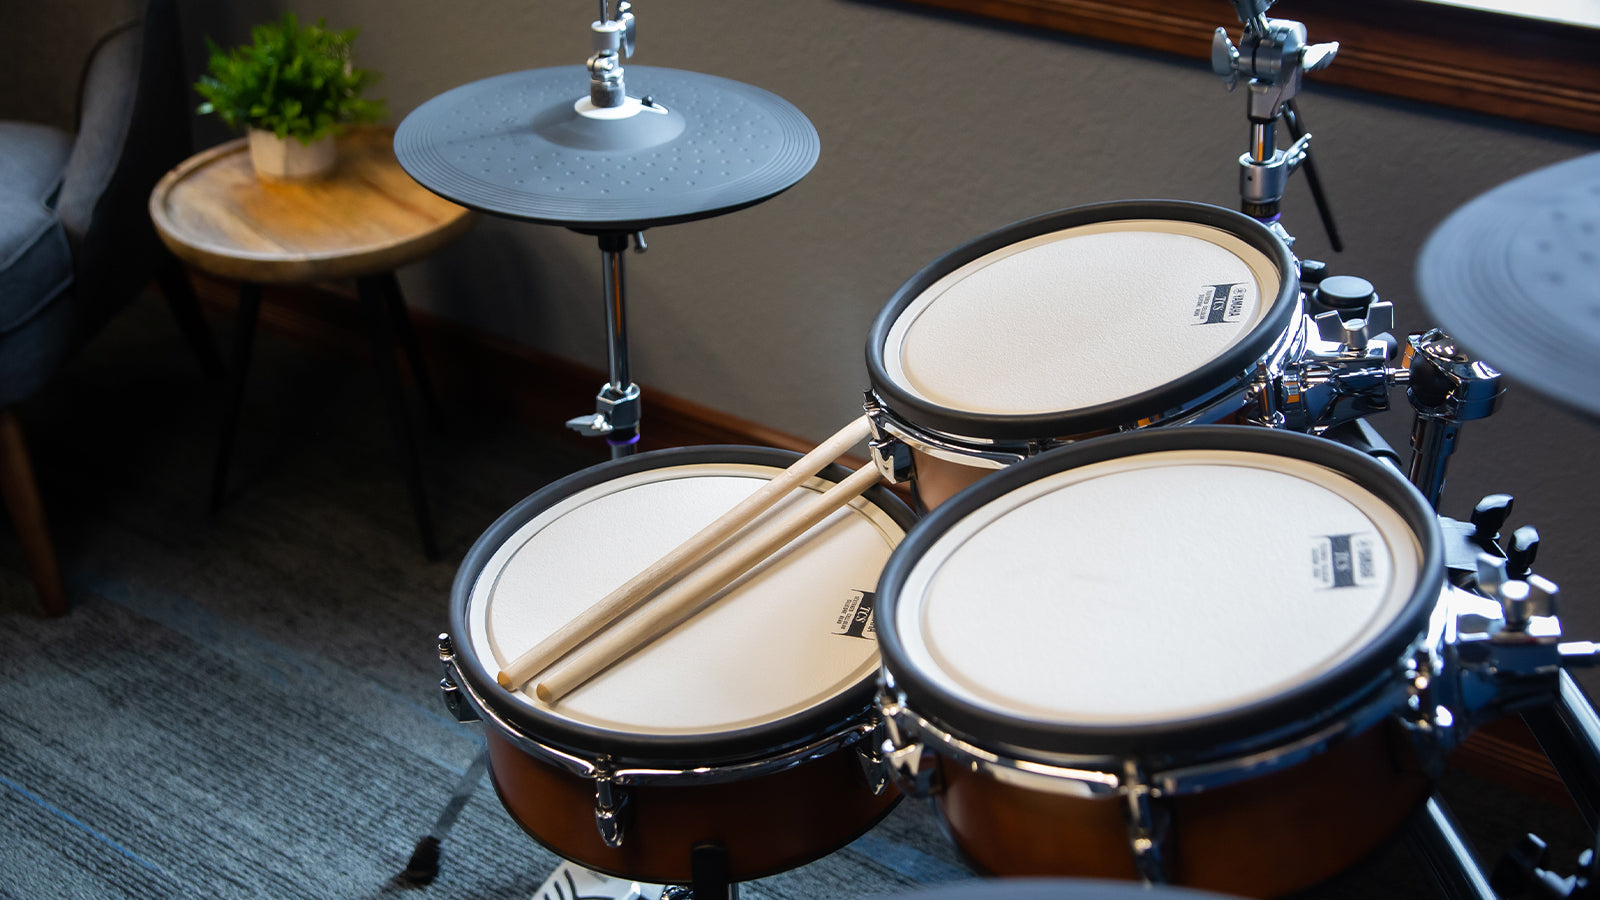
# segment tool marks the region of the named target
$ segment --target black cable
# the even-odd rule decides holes
[[[1309,148],[1301,165],[1320,217],[1328,237],[1331,248],[1336,252],[1343,252],[1343,243],[1334,220],[1312,157]],[[1291,99],[1284,103],[1283,117],[1294,139],[1299,140],[1305,132],[1300,123],[1300,115],[1295,101]]]

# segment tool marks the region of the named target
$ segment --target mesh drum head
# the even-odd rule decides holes
[[[1227,210],[1198,204],[1146,201],[1074,208],[1012,225],[948,254],[906,283],[879,316],[868,342],[868,366],[874,389],[888,408],[911,423],[947,434],[1001,439],[1063,437],[1165,417],[1210,400],[1240,383],[1291,327],[1298,307],[1298,277],[1286,247],[1259,223]]]
[[[1084,225],[1036,237],[982,256],[937,281],[904,311],[891,331],[885,357],[890,377],[932,403],[988,414],[1027,415],[1113,403],[1166,384],[1214,360],[1257,326],[1278,290],[1279,277],[1265,254],[1220,229],[1182,221],[1134,220]]]
[[[1419,596],[1439,587],[1424,576],[1427,555],[1412,524],[1376,491],[1326,464],[1276,453],[1204,446],[1143,452],[1061,469],[1019,484],[1013,469],[1010,489],[957,516],[939,516],[945,526],[891,580],[887,609],[895,661],[957,709],[976,709],[1017,723],[1105,732],[1153,731],[1259,709],[1350,669],[1357,658],[1392,640],[1397,621],[1416,617]],[[1239,427],[1164,431],[1260,432]]]
[[[770,725],[806,713],[869,679],[879,660],[874,630],[853,617],[865,597],[868,608],[882,566],[905,530],[902,522],[871,501],[862,498],[838,512],[735,583],[693,617],[547,708],[520,690],[500,698],[531,714],[552,717],[573,727],[647,738],[725,733]],[[471,651],[489,680],[504,665],[717,518],[782,470],[791,457],[769,464],[734,461],[708,461],[647,467],[584,484],[509,526],[466,589],[464,623]],[[817,477],[775,509],[780,510],[832,484]]]

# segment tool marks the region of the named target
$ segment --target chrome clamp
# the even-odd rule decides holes
[[[635,44],[636,26],[630,3],[625,0],[618,4],[617,17],[611,18],[606,0],[601,1],[601,18],[590,25],[594,52],[586,64],[591,78],[589,98],[594,107],[608,109],[622,106],[627,101],[620,58],[632,56]]]
[[[631,383],[620,390],[615,384],[607,383],[596,396],[596,413],[567,420],[567,427],[586,436],[604,436],[616,431],[628,433],[640,424],[641,391],[638,385]]]

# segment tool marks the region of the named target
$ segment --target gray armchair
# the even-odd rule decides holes
[[[154,279],[158,278],[179,324],[208,369],[220,372],[220,363],[184,271],[157,240],[147,212],[148,194],[161,176],[190,152],[189,94],[174,0],[126,0],[98,4],[97,15],[111,16],[78,72],[76,131],[72,133],[48,123],[0,120],[0,489],[22,545],[26,563],[47,614],[65,613],[66,599],[24,438],[18,406],[51,380],[104,323]],[[83,11],[51,7],[57,22]]]

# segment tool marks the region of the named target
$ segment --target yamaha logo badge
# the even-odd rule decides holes
[[[1244,314],[1247,283],[1224,283],[1204,286],[1197,296],[1192,314],[1192,324],[1199,325],[1233,323],[1240,321]]]
[[[875,593],[855,590],[843,607],[834,624],[834,634],[876,640],[874,605]]]
[[[1311,554],[1311,572],[1313,580],[1322,588],[1329,589],[1367,586],[1377,581],[1376,551],[1377,539],[1369,534],[1322,535],[1313,539]]]

